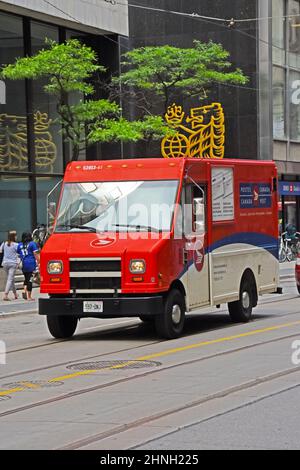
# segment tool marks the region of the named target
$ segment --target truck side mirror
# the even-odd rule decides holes
[[[48,203],[47,214],[47,223],[48,229],[51,229],[53,226],[56,214],[56,211],[57,207],[55,202],[50,202]]]
[[[195,198],[193,201],[193,231],[197,233],[204,233],[205,231],[205,207],[204,198]]]

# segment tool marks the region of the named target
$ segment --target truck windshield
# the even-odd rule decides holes
[[[154,181],[95,182],[81,183],[65,183],[57,218],[55,232],[100,232],[111,231],[115,232],[138,231],[153,231],[158,232],[170,230],[178,187],[178,180],[157,180]]]

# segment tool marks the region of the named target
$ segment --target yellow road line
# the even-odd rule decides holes
[[[40,388],[40,385],[31,383],[29,382],[20,382],[20,385],[26,388],[32,389],[36,389]]]
[[[193,344],[178,348],[171,349],[157,353],[152,354],[143,356],[138,358],[137,360],[147,360],[151,359],[165,356],[177,353],[210,345],[215,344],[231,341],[237,339],[248,337],[268,332],[274,331],[293,326],[300,325],[300,321],[295,321],[297,322],[293,322],[266,328],[254,330],[249,332],[240,334],[202,342]]]
[[[69,374],[59,377],[51,379],[47,382],[50,383],[57,382],[66,380],[82,376],[91,374],[99,371],[97,370],[83,370],[85,371],[80,371],[75,373]]]
[[[258,329],[239,334],[212,340],[205,341],[177,348],[174,348],[148,355],[142,356],[134,360],[124,361],[124,363],[108,367],[103,367],[102,371],[108,370],[121,369],[137,361],[152,359],[174,354],[215,344],[218,344],[231,341],[264,333],[275,331],[286,328],[300,325],[300,321],[297,321],[260,329]],[[51,379],[48,380],[48,383],[63,381],[99,372],[99,370],[85,370],[70,374],[69,374]],[[34,388],[41,388],[37,385],[32,384],[29,382],[20,382],[20,384],[24,384],[24,387],[13,388],[13,389],[2,391],[0,389],[0,396],[12,395],[12,394],[23,391],[30,385]]]
[[[24,387],[16,387],[18,388],[9,389],[11,390],[2,391],[0,392],[0,396],[4,396],[11,395],[11,394],[19,392],[24,391]]]

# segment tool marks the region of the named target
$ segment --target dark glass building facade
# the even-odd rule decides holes
[[[175,14],[171,12],[180,12],[190,14],[196,13],[210,18],[237,18],[241,19],[256,18],[258,11],[258,1],[236,0],[218,0],[211,2],[192,0],[187,2],[180,0],[132,0],[129,9],[129,25],[130,37],[121,39],[121,48],[122,54],[129,49],[146,45],[170,45],[178,47],[193,47],[193,40],[199,40],[204,42],[213,41],[221,44],[230,54],[230,60],[234,67],[240,67],[249,78],[247,86],[221,85],[213,85],[206,101],[200,101],[196,99],[183,102],[186,110],[194,106],[202,106],[216,101],[222,104],[225,115],[226,134],[225,157],[233,157],[255,159],[259,158],[258,121],[258,98],[257,94],[259,73],[258,72],[257,49],[258,23],[254,21],[239,23],[231,28],[228,21],[219,21]],[[159,145],[148,148],[134,145],[124,147],[125,156],[138,156],[143,153],[160,155]],[[136,112],[134,108],[129,113],[134,117]]]
[[[287,185],[282,186],[282,214],[283,224],[293,221],[300,227],[300,195],[290,189],[297,188],[300,176],[300,0],[216,0],[212,2],[195,0],[131,0],[128,8],[129,36],[113,34],[102,30],[92,32],[69,15],[69,27],[59,18],[49,17],[49,22],[31,16],[32,10],[25,10],[22,15],[15,12],[0,11],[0,65],[11,63],[18,57],[37,52],[44,44],[45,37],[61,41],[71,37],[79,37],[94,48],[100,57],[100,62],[108,68],[108,75],[117,73],[122,67],[121,55],[133,48],[148,45],[171,45],[181,47],[192,47],[194,39],[206,42],[210,40],[221,44],[229,53],[234,68],[239,67],[250,78],[246,86],[213,84],[206,100],[177,100],[187,113],[190,108],[217,102],[222,104],[225,116],[225,158],[274,159],[277,163],[281,182],[288,182],[291,193],[287,193]],[[43,92],[43,81],[23,81],[0,81],[0,208],[2,216],[0,220],[0,239],[5,238],[7,229],[15,229],[20,232],[46,222],[46,195],[62,177],[64,169],[70,157],[69,147],[63,141],[56,119],[56,104],[52,97]],[[81,160],[161,156],[160,143],[148,145],[140,143],[94,145],[81,154]],[[140,114],[136,105],[122,102],[127,117],[135,118]],[[119,6],[118,1],[108,6],[113,18],[127,4]],[[99,1],[99,7],[94,6],[101,16],[103,5]],[[59,16],[68,7],[61,5]],[[102,97],[102,90],[98,89],[98,96]],[[124,24],[128,20],[124,13]]]
[[[5,239],[8,230],[16,230],[19,235],[25,230],[30,230],[40,223],[46,223],[47,212],[46,207],[46,200],[48,192],[61,180],[66,165],[70,158],[69,146],[63,141],[57,121],[56,101],[52,96],[45,93],[43,89],[43,80],[31,81],[25,80],[11,81],[0,82],[0,224],[0,240]],[[45,38],[51,39],[62,42],[67,38],[76,37],[81,39],[87,44],[92,46],[101,56],[101,63],[109,67],[118,62],[118,48],[117,43],[100,35],[93,35],[38,21],[27,17],[0,11],[0,62],[1,66],[14,62],[16,58],[36,53],[45,46]],[[96,159],[94,148],[88,156]],[[86,151],[80,155],[81,160],[86,158]]]

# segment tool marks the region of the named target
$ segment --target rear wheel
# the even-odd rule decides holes
[[[295,259],[294,257],[293,250],[292,252],[291,248],[287,248],[286,253],[286,255],[287,261],[291,262]]]
[[[287,256],[286,251],[284,248],[281,248],[279,252],[279,262],[282,263],[286,261],[287,260]]]
[[[300,285],[297,285],[298,292],[300,295]]]
[[[254,288],[253,281],[247,280],[242,281],[240,291],[240,297],[238,301],[228,303],[228,307],[230,316],[232,321],[237,323],[242,322],[246,323],[250,321],[254,304]]]
[[[172,289],[169,293],[166,298],[164,304],[164,311],[162,314],[155,316],[155,324],[156,330],[159,336],[167,339],[171,339],[178,338],[182,333],[184,327],[185,317],[185,301],[184,297],[180,291],[176,289]]]
[[[60,339],[66,339],[72,337],[75,332],[78,322],[78,318],[71,316],[47,316],[47,323],[50,334],[55,338]]]

